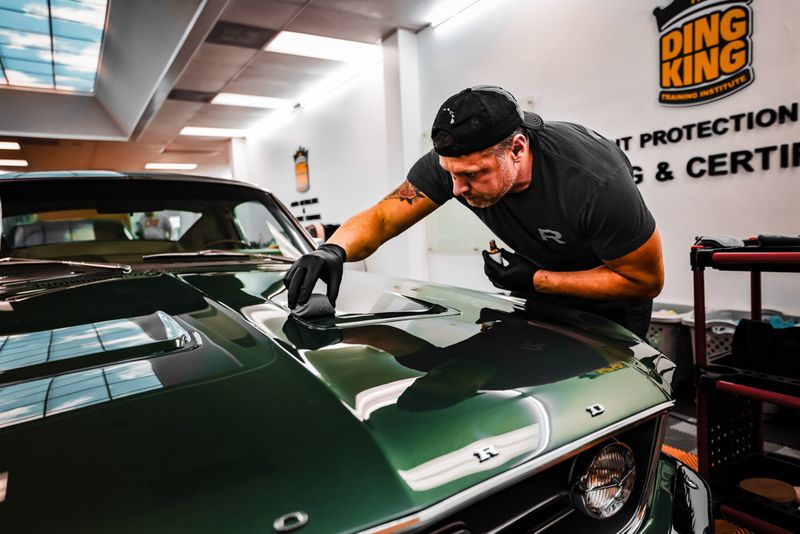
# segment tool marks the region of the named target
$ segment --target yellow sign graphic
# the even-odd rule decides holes
[[[752,64],[752,40],[753,14],[750,6],[751,0],[676,0],[668,6],[654,10],[660,33],[660,87],[659,100],[662,104],[682,106],[702,104],[723,98],[740,90],[752,83],[754,79]]]

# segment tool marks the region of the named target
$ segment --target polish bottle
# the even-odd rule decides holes
[[[504,265],[501,253],[499,248],[498,248],[495,240],[489,240],[489,247],[488,252],[492,260],[500,264],[500,265]]]

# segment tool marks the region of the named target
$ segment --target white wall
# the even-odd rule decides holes
[[[599,3],[582,0],[484,0],[438,28],[426,29],[418,35],[420,55],[421,117],[429,125],[441,101],[462,88],[481,83],[502,85],[516,95],[524,105],[547,119],[573,121],[590,126],[610,139],[800,101],[800,41],[796,37],[800,19],[800,2],[793,0],[754,1],[754,83],[735,95],[713,103],[687,108],[669,108],[658,104],[658,33],[652,9],[669,1],[605,0]],[[628,154],[634,165],[642,166],[647,176],[639,188],[657,221],[663,236],[667,278],[661,302],[691,303],[692,286],[688,260],[689,247],[697,234],[723,233],[743,237],[761,233],[800,234],[800,169],[779,169],[696,180],[685,175],[685,163],[690,157],[800,141],[800,122],[775,127],[647,149],[632,148]],[[430,277],[437,281],[487,288],[477,254],[438,254],[433,249],[430,260]],[[709,271],[706,277],[708,306],[748,309],[747,274]],[[764,276],[764,305],[800,314],[800,275],[768,274]],[[668,161],[676,179],[660,183],[653,179],[658,161]],[[442,218],[429,224],[445,224]]]
[[[388,193],[390,180],[387,173],[387,138],[384,99],[384,86],[382,64],[377,64],[361,75],[340,87],[306,108],[298,108],[282,126],[274,128],[267,122],[264,129],[269,128],[264,134],[253,133],[247,137],[248,179],[270,189],[288,206],[294,201],[317,197],[320,203],[312,208],[322,214],[324,223],[341,223],[349,217],[373,204]],[[407,253],[399,241],[385,246],[367,261],[368,270],[396,276],[405,276],[409,272],[403,261]],[[293,155],[299,146],[309,149],[310,190],[304,193],[296,192]],[[396,178],[396,185],[403,181]]]

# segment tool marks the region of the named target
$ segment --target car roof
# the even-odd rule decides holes
[[[262,190],[266,189],[254,183],[232,179],[172,173],[132,172],[123,172],[103,170],[71,170],[67,171],[47,171],[10,173],[0,174],[0,183],[9,180],[66,180],[91,178],[114,179],[145,180],[163,180],[181,182],[198,182],[245,186]]]

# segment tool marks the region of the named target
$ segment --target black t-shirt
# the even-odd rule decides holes
[[[603,259],[612,260],[630,253],[645,243],[655,230],[655,222],[633,181],[631,165],[624,153],[611,141],[580,125],[561,122],[546,122],[542,128],[528,133],[533,153],[534,167],[531,185],[524,191],[506,194],[499,202],[487,208],[472,207],[461,197],[455,198],[475,213],[510,248],[548,270],[569,271],[590,269],[601,265]],[[408,174],[408,181],[440,205],[453,198],[451,175],[439,165],[437,153],[431,151],[417,161]]]

